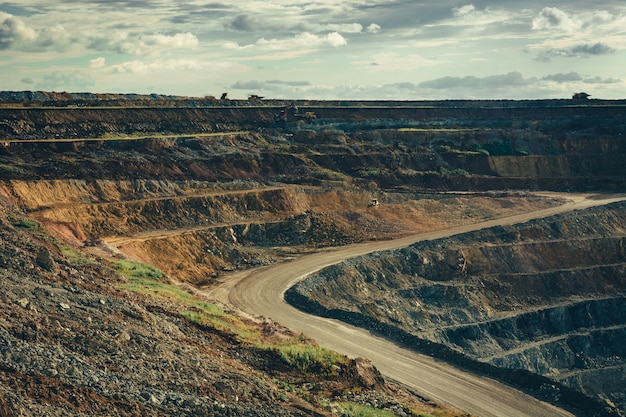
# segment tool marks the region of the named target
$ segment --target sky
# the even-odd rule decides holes
[[[218,97],[226,91],[230,98],[245,98],[253,94],[279,99],[431,100],[436,99],[531,99],[570,98],[574,92],[585,92],[598,99],[626,99],[626,2],[622,0],[493,0],[438,0],[434,1],[390,0],[241,0],[233,3],[222,0],[171,1],[167,0],[21,0],[0,2],[0,90],[157,94]]]

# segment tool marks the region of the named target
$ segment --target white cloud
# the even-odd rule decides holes
[[[151,65],[147,64],[142,61],[138,60],[128,61],[121,64],[117,64],[110,67],[110,71],[114,73],[142,73],[150,71],[152,67],[152,69],[156,69],[158,67],[155,65]]]
[[[349,24],[330,24],[322,25],[324,31],[329,31],[345,33],[359,33],[363,31],[363,25],[356,23]]]
[[[89,61],[89,67],[92,68],[102,68],[105,66],[106,60],[104,57],[99,57]]]
[[[53,23],[39,30],[26,23],[23,19],[4,12],[0,12],[0,50],[7,49],[12,49],[29,52],[66,51],[76,41],[63,25]]]
[[[222,48],[226,49],[235,50],[243,50],[250,49],[254,48],[254,44],[240,45],[238,43],[229,41],[222,44]]]
[[[251,49],[256,48],[267,51],[283,51],[296,49],[302,52],[307,52],[305,48],[313,49],[326,46],[335,47],[343,46],[347,44],[347,40],[342,35],[337,32],[329,33],[323,36],[319,36],[308,32],[304,32],[291,38],[283,39],[269,39],[261,38],[255,44],[240,45],[235,42],[227,42],[222,45],[223,48],[237,50]]]
[[[367,28],[366,31],[369,33],[379,33],[381,30],[381,26],[375,23],[371,23]]]
[[[288,39],[282,39],[284,40],[275,39],[267,40],[263,38],[258,41],[256,45],[263,49],[268,50],[286,50],[296,48],[314,48],[328,45],[334,47],[342,46],[347,44],[346,40],[343,36],[336,32],[330,33],[324,36],[320,36],[306,32],[305,32]]]
[[[452,9],[454,16],[466,16],[471,14],[475,12],[475,7],[473,4],[469,4],[460,7],[456,7]]]
[[[93,87],[95,83],[91,76],[82,72],[76,71],[66,72],[57,71],[44,75],[42,80],[36,84],[36,88],[46,90],[79,90],[81,91]]]
[[[89,80],[74,77],[82,72],[94,78],[99,91],[127,89],[174,94],[192,94],[200,84],[212,88],[226,88],[240,79],[262,79],[266,90],[252,92],[274,97],[279,92],[291,98],[306,94],[310,97],[423,97],[546,97],[563,88],[567,94],[585,90],[597,97],[624,97],[626,89],[621,70],[626,52],[626,7],[617,0],[600,0],[592,2],[490,2],[475,0],[424,2],[401,0],[352,0],[348,2],[292,0],[228,2],[205,1],[179,2],[164,1],[94,2],[20,0],[0,6],[0,90],[28,85],[20,80],[33,80],[32,87],[49,85],[62,90],[88,85]],[[490,74],[507,74],[512,71],[525,75],[526,86],[497,87],[499,81],[515,81],[513,76],[483,80]],[[426,88],[419,83],[432,81],[447,75],[457,77],[442,80],[468,86],[444,89]],[[266,81],[290,76],[311,83],[287,85]],[[52,70],[73,75],[48,77],[43,85],[43,74]],[[583,80],[566,81],[574,70]],[[539,66],[533,58],[544,61]]]
[[[623,13],[612,13],[606,10],[596,10],[579,13],[569,13],[555,7],[544,7],[532,21],[532,29],[536,31],[551,32],[558,34],[565,34],[576,37],[580,39],[591,36],[600,36],[608,34],[615,34],[620,33],[623,37],[623,29],[626,22],[626,15]]]
[[[197,37],[188,32],[186,33],[178,33],[172,36],[160,34],[143,36],[142,41],[146,46],[154,46],[173,49],[194,48],[198,46],[199,42]]]
[[[10,14],[6,13],[0,11],[0,50],[10,48],[17,44],[34,42],[38,36],[37,32],[32,28],[26,25],[26,23],[21,19]]]
[[[347,44],[347,41],[343,36],[336,32],[335,32],[327,34],[325,37],[321,38],[331,46],[336,47],[343,46]]]
[[[181,49],[190,49],[196,47],[199,43],[197,38],[192,33],[179,33],[171,36],[159,34],[141,36],[136,39],[131,39],[120,43],[119,47],[122,52],[132,55],[152,55],[161,53],[168,50]]]
[[[38,47],[60,51],[66,50],[71,44],[75,42],[70,32],[68,32],[62,25],[58,24],[49,27],[40,32],[38,42],[37,41]]]
[[[576,23],[569,14],[555,7],[545,7],[533,21],[532,26],[532,30],[556,30],[570,32],[580,28],[580,22]]]
[[[186,59],[180,59],[174,60],[155,61],[147,63],[143,61],[139,60],[128,61],[123,63],[114,65],[109,68],[109,71],[113,73],[134,73],[136,74],[161,71],[161,70],[176,71],[183,71],[203,69],[204,65],[198,61]]]
[[[483,10],[478,9],[472,4],[452,8],[453,18],[442,22],[452,26],[462,26],[474,32],[481,30],[488,26],[498,23],[499,24],[515,21],[519,17],[514,12],[497,7],[488,7]]]
[[[532,26],[536,38],[541,39],[537,43],[528,45],[529,49],[537,54],[535,60],[549,64],[554,58],[587,58],[613,54],[626,48],[626,36],[624,36],[624,27],[626,27],[626,14],[617,12],[612,13],[605,10],[597,10],[578,13],[571,13],[552,7],[546,7],[533,19]]]
[[[475,89],[477,90],[485,88],[494,89],[500,88],[521,87],[529,85],[530,81],[524,78],[521,73],[515,71],[505,74],[501,74],[483,77],[468,76],[462,77],[456,77],[448,76],[420,83],[418,87],[433,89]]]

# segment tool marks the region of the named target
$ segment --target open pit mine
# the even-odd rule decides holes
[[[382,416],[626,416],[626,101],[578,99],[523,101],[417,101],[411,102],[272,100],[252,95],[249,100],[87,93],[1,92],[0,105],[0,416],[234,416],[354,416],[372,412]],[[391,343],[389,353],[445,366],[446,377],[405,381],[399,372],[426,366],[396,360],[396,368],[364,353],[313,329],[317,324],[369,338],[360,345]]]

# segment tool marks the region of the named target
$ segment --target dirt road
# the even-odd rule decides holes
[[[519,223],[538,218],[626,199],[626,196],[562,195],[568,201],[560,206],[531,212],[402,238],[390,241],[371,242],[337,248],[302,257],[292,261],[225,277],[219,285],[209,291],[209,296],[221,302],[235,307],[248,314],[270,317],[296,332],[305,334],[321,344],[350,356],[368,358],[386,377],[407,385],[424,397],[453,406],[471,414],[484,417],[508,417],[573,416],[573,414],[537,400],[521,392],[493,380],[468,373],[420,354],[406,350],[389,341],[373,335],[366,331],[338,321],[308,315],[287,304],[283,299],[287,289],[307,276],[329,265],[370,252],[400,248],[418,241],[436,239],[489,227]]]

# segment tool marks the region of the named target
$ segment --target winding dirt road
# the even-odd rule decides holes
[[[626,200],[626,196],[610,196],[572,195],[562,194],[568,201],[560,206],[427,233],[413,235],[389,241],[370,242],[331,249],[302,257],[292,261],[228,276],[216,287],[207,291],[210,297],[227,305],[231,305],[248,314],[269,317],[298,333],[303,333],[316,340],[320,344],[352,357],[364,357],[370,359],[385,377],[404,384],[428,399],[447,404],[474,415],[485,417],[548,417],[573,416],[573,414],[540,401],[519,391],[491,379],[469,373],[433,359],[402,348],[394,343],[374,335],[365,330],[334,320],[308,315],[283,301],[286,290],[309,275],[327,266],[370,252],[402,248],[416,242],[441,238],[494,226],[520,223],[569,211]]]

